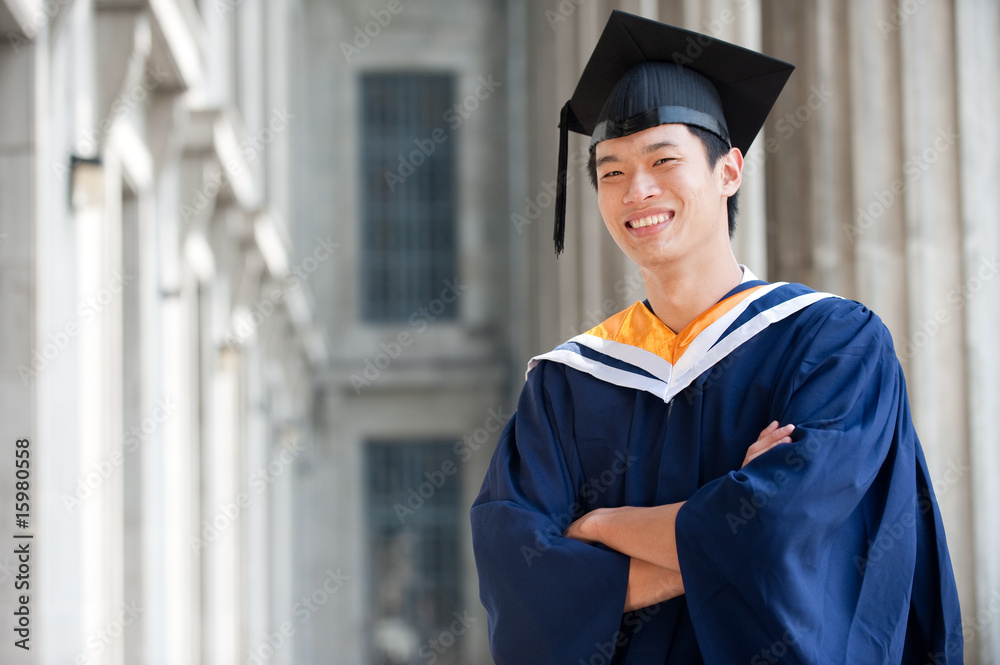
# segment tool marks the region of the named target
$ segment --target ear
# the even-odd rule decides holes
[[[743,159],[742,154],[738,148],[733,147],[729,151],[720,161],[720,172],[723,194],[728,197],[733,196],[739,189],[742,181]]]

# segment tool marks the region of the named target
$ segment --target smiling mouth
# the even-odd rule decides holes
[[[673,217],[673,213],[665,213],[644,217],[626,222],[626,227],[634,229],[643,228],[659,224],[669,220]]]

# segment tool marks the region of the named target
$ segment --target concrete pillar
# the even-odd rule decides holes
[[[531,120],[534,116],[530,109],[529,67],[534,70],[534,64],[529,62],[528,9],[526,0],[511,0],[507,5],[507,64],[506,77],[509,82],[507,100],[508,168],[507,172],[508,192],[508,217],[505,221],[508,232],[508,268],[510,320],[520,324],[511,327],[510,336],[512,364],[510,372],[511,396],[514,400],[520,390],[520,369],[533,354],[535,309],[527,295],[538,288],[531,276],[537,272],[533,259],[536,249],[531,237],[530,220],[523,216],[523,208],[529,195],[535,195],[531,188],[532,183]]]
[[[929,3],[912,9],[897,9],[901,73],[901,115],[903,135],[903,176],[906,186],[900,197],[906,220],[906,297],[909,304],[909,321],[904,339],[896,338],[898,350],[911,357],[907,375],[915,424],[922,440],[944,520],[953,538],[952,559],[961,597],[974,598],[975,574],[973,551],[971,547],[972,508],[968,477],[969,457],[964,354],[964,321],[949,294],[964,283],[962,232],[958,184],[959,180],[958,120],[955,111],[955,42],[953,6],[945,3]]]
[[[206,487],[202,513],[213,528],[214,540],[202,552],[205,569],[204,586],[204,657],[207,662],[235,662],[243,657],[241,636],[242,601],[240,552],[243,535],[243,514],[247,506],[239,497],[245,497],[241,480],[243,466],[240,459],[242,436],[240,417],[240,376],[242,359],[238,350],[227,346],[217,350],[211,336],[212,327],[208,327],[209,339],[203,340],[205,351],[218,356],[209,360],[207,389],[210,408],[203,460],[205,464],[204,473]],[[217,308],[222,304],[217,300],[209,306]]]
[[[295,74],[292,69],[292,47],[297,35],[293,30],[292,5],[288,0],[275,0],[263,4],[263,55],[259,77],[265,87],[264,97],[268,118],[274,109],[288,108],[301,119],[304,109],[298,108],[291,109],[292,99],[292,79]],[[292,188],[290,173],[295,156],[292,151],[292,132],[282,132],[275,139],[268,149],[264,187],[270,204],[282,212],[284,221],[289,224],[295,217],[293,205],[295,201],[290,192]]]
[[[271,600],[271,584],[266,582],[271,579],[271,545],[273,536],[271,532],[271,472],[267,469],[271,460],[269,424],[264,410],[267,406],[267,381],[263,371],[259,342],[255,340],[251,345],[243,347],[246,376],[245,443],[243,474],[246,484],[241,491],[247,494],[250,502],[243,514],[246,547],[242,585],[245,591],[246,635],[248,641],[244,645],[252,654],[276,627],[270,622],[274,604]],[[244,654],[240,661],[246,661],[248,655]]]
[[[768,139],[774,137],[775,131],[773,121],[764,128],[744,157],[744,181],[740,188],[737,230],[733,242],[734,253],[739,261],[748,266],[760,279],[767,279],[766,206],[765,194],[766,171],[764,167],[768,154],[765,150]],[[696,24],[687,20],[687,27],[719,39],[759,51],[763,49],[761,21],[761,4],[759,0],[714,0],[701,4],[701,18]]]
[[[807,6],[803,3],[764,4],[763,23],[765,30],[762,48],[766,53],[797,65],[772,110],[765,128],[764,155],[754,154],[745,170],[745,177],[756,178],[760,171],[765,171],[768,222],[767,237],[768,278],[773,281],[801,281],[808,284],[812,281],[811,260],[812,229],[807,214],[808,186],[802,179],[807,175],[804,124],[795,119],[797,110],[803,108],[815,79],[809,61],[804,61],[813,28],[806,20]]]
[[[156,665],[177,665],[201,662],[201,611],[199,601],[200,553],[208,545],[199,511],[200,480],[201,466],[197,457],[202,438],[199,423],[200,384],[198,379],[200,366],[195,334],[199,327],[197,286],[182,257],[181,217],[176,206],[189,191],[181,186],[180,172],[183,162],[169,162],[160,175],[157,188],[157,255],[160,322],[159,352],[163,360],[159,382],[164,401],[173,408],[173,415],[163,424],[162,437],[149,456],[155,482],[150,498],[151,510],[156,515],[151,543],[152,556],[151,567],[161,573],[150,587],[151,605],[150,622],[162,628],[151,637],[160,648],[151,650]]]
[[[620,251],[610,237],[597,207],[597,198],[594,190],[584,177],[580,177],[567,195],[575,214],[567,216],[567,235],[578,235],[579,239],[572,254],[560,257],[560,261],[573,266],[573,281],[579,285],[579,300],[558,331],[563,340],[592,327],[593,323],[588,324],[588,318],[595,318],[602,320],[620,309],[615,302],[609,309],[613,310],[605,315],[602,306],[607,294],[607,286],[614,264],[620,264]],[[576,75],[569,80],[574,87],[605,25],[609,11],[606,2],[590,2],[579,6],[574,17],[576,46],[572,59]],[[589,143],[589,137],[584,137],[581,143],[586,147]],[[595,316],[587,317],[587,312],[598,312]]]
[[[45,346],[52,342],[44,320],[40,316],[40,299],[48,293],[37,280],[44,268],[36,251],[45,221],[40,205],[42,188],[50,176],[40,155],[46,138],[33,120],[46,98],[48,67],[47,51],[48,31],[42,28],[32,43],[22,31],[9,24],[0,41],[0,89],[23,91],[0,106],[0,283],[0,306],[4,313],[0,325],[0,415],[4,425],[0,451],[4,463],[0,489],[0,498],[8,508],[0,517],[6,552],[0,556],[0,604],[9,615],[9,636],[0,643],[0,661],[42,663],[40,642],[53,618],[54,603],[47,603],[44,582],[48,526],[61,519],[66,526],[66,510],[55,500],[45,501],[57,472],[41,441],[46,429],[38,419],[40,385],[53,379],[55,361],[62,357],[58,371],[68,370],[69,347],[50,361],[39,353],[49,354]],[[14,466],[18,440],[27,441],[29,459],[30,506],[26,529],[16,527],[16,479]],[[29,589],[17,589],[20,562],[12,550],[23,542],[31,552],[32,577]],[[24,645],[32,650],[19,649],[14,642],[25,637],[14,633],[15,612],[23,612],[20,596],[28,596],[30,638]],[[68,575],[66,592],[73,593],[75,578]],[[12,534],[33,536],[14,544]],[[70,539],[75,535],[72,531],[64,536]],[[0,15],[8,10],[0,7]]]
[[[961,320],[966,333],[962,345],[965,376],[965,405],[971,473],[971,538],[959,528],[948,530],[953,543],[971,550],[974,563],[974,595],[962,597],[965,621],[976,628],[966,639],[966,662],[994,663],[1000,661],[1000,623],[997,619],[996,598],[1000,591],[1000,539],[996,527],[1000,517],[1000,485],[995,481],[1000,470],[1000,438],[992,418],[1000,411],[1000,350],[996,343],[996,332],[1000,327],[1000,281],[998,277],[1000,253],[1000,231],[994,220],[1000,201],[995,184],[1000,173],[1000,157],[994,147],[1000,144],[1000,137],[993,110],[1000,107],[1000,53],[996,37],[1000,32],[1000,8],[987,0],[956,0],[953,38],[956,52],[957,146],[958,189],[961,230],[961,288],[949,291],[947,301],[956,307],[955,318]],[[958,561],[969,561],[967,554]]]
[[[847,10],[848,60],[851,102],[849,126],[853,201],[841,214],[842,227],[852,246],[855,290],[845,295],[859,299],[877,312],[897,337],[905,331],[908,313],[907,300],[898,296],[905,291],[906,269],[904,261],[904,205],[897,205],[898,191],[904,181],[899,156],[903,149],[900,128],[899,53],[896,46],[898,34],[881,32],[878,22],[890,11],[888,2],[866,3],[849,3]]]
[[[266,506],[268,519],[266,541],[268,554],[269,603],[266,608],[269,630],[286,636],[288,640],[273,656],[274,665],[291,665],[296,662],[295,645],[299,640],[298,633],[302,617],[293,612],[296,601],[294,591],[296,539],[295,535],[298,518],[294,499],[298,486],[298,470],[301,450],[294,447],[307,445],[305,434],[294,427],[279,429],[273,422],[268,429],[268,449],[271,453],[269,459],[279,459],[282,452],[291,448],[296,450],[296,460],[283,468],[268,489]],[[289,625],[296,631],[287,637]]]
[[[763,147],[769,168],[768,192],[774,199],[774,222],[769,229],[769,250],[775,255],[772,264],[781,267],[782,274],[770,275],[774,279],[795,279],[817,289],[844,295],[852,292],[853,246],[842,228],[847,213],[844,202],[850,200],[851,170],[849,144],[844,138],[849,126],[851,92],[843,55],[847,48],[847,15],[842,3],[824,2],[802,4],[787,23],[782,23],[783,14],[768,15],[767,20],[777,21],[771,40],[784,44],[788,51],[774,54],[795,63],[797,67],[777,109],[772,113]]]
[[[554,264],[556,297],[553,301],[556,317],[551,323],[549,347],[567,338],[567,327],[579,325],[582,299],[581,266],[585,259],[587,228],[594,223],[594,213],[581,199],[587,186],[582,176],[567,190],[566,215],[565,251]],[[593,44],[595,36],[592,30],[585,38],[580,34],[584,26],[581,15],[583,8],[578,8],[566,20],[549,26],[554,33],[552,37],[555,81],[547,90],[547,96],[554,111],[543,117],[549,121],[545,135],[554,137],[551,164],[557,164],[558,132],[548,128],[558,126],[561,106],[571,97],[586,61],[581,55],[581,43]],[[569,132],[569,155],[585,152],[589,140],[574,133]],[[542,231],[539,239],[543,263],[553,263],[551,244],[545,239],[552,236]],[[543,215],[542,229],[551,224]],[[556,168],[551,168],[552,178],[556,178]],[[544,106],[540,111],[545,114]],[[544,23],[538,29],[543,30]]]
[[[561,57],[572,37],[573,25],[567,21],[550,23],[541,3],[528,3],[526,14],[527,28],[532,46],[532,62],[528,69],[528,102],[531,121],[529,129],[533,153],[531,177],[527,187],[527,196],[532,200],[537,200],[545,184],[556,179],[559,111],[572,94],[569,79],[580,72],[562,72]],[[531,327],[531,355],[558,342],[562,337],[559,331],[559,313],[555,304],[559,299],[572,297],[572,292],[564,292],[560,272],[567,259],[554,260],[552,246],[553,212],[543,212],[531,223],[516,230],[526,235],[531,269],[529,273],[530,292],[538,296],[530,299],[528,323]],[[578,245],[577,220],[567,209],[566,258]],[[586,173],[574,170],[573,188],[586,187]],[[571,133],[570,154],[580,154],[585,148],[580,140],[575,139]]]
[[[850,221],[852,211],[843,203],[852,199],[850,142],[843,139],[851,130],[851,94],[849,71],[843,61],[843,53],[848,50],[848,12],[843,3],[824,0],[818,3],[812,17],[816,31],[815,68],[815,81],[806,100],[809,127],[807,133],[811,160],[823,164],[823,168],[810,169],[812,201],[808,215],[814,226],[815,278],[814,288],[843,295],[855,293],[853,262],[854,258],[853,245],[844,229],[844,223]]]
[[[115,171],[92,165],[81,165],[74,168],[73,183],[75,223],[79,233],[77,244],[77,298],[85,312],[79,334],[79,373],[77,386],[79,421],[79,476],[92,488],[92,494],[79,508],[81,535],[80,553],[81,569],[88,572],[83,577],[83,629],[86,637],[85,652],[95,663],[121,663],[121,641],[107,632],[121,605],[121,475],[115,472],[113,461],[122,454],[121,399],[121,302],[119,298],[121,281],[119,202],[120,195]]]

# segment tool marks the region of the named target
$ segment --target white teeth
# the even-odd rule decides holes
[[[666,221],[670,216],[666,214],[660,214],[635,220],[629,223],[632,228],[641,228],[646,227]]]

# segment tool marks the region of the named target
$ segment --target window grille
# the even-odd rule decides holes
[[[371,442],[366,447],[366,516],[369,571],[369,652],[371,665],[401,665],[420,661],[420,648],[425,648],[455,621],[454,613],[462,613],[460,520],[464,514],[461,504],[461,469],[453,451],[454,441],[405,441],[401,442]],[[458,662],[459,646],[453,646],[448,653],[435,653],[440,664]]]
[[[362,169],[362,316],[371,323],[405,321],[440,296],[446,281],[456,279],[455,237],[454,136],[445,115],[453,102],[453,80],[450,74],[404,73],[368,73],[361,78],[360,140]],[[450,298],[437,320],[455,318],[455,299]]]

